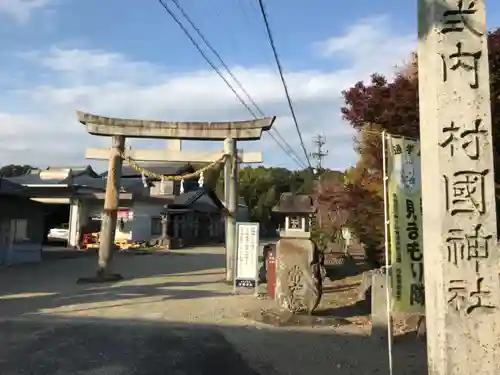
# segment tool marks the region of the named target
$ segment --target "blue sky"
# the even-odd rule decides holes
[[[75,110],[79,109],[103,115],[154,119],[208,121],[250,118],[248,114],[221,80],[210,69],[176,24],[155,0],[0,0],[0,75],[0,158],[3,163],[29,163],[37,166],[84,164],[84,148],[106,146],[110,140],[87,135],[75,117]],[[416,1],[383,0],[374,2],[359,0],[344,2],[328,0],[301,1],[297,0],[266,0],[267,9],[307,147],[311,147],[310,138],[316,133],[326,134],[330,153],[325,163],[328,168],[343,169],[356,162],[352,147],[352,129],[340,119],[341,91],[375,71],[391,75],[396,64],[401,64],[416,46]],[[266,114],[279,116],[275,127],[299,153],[298,142],[266,37],[256,0],[178,0]],[[262,141],[243,144],[243,149],[263,151],[266,165],[297,166],[266,136]],[[490,1],[487,5],[489,27],[500,25],[500,4]],[[164,142],[133,140],[132,147],[150,148],[164,147]],[[184,142],[184,149],[220,149],[222,145]],[[170,0],[164,1],[175,9]]]

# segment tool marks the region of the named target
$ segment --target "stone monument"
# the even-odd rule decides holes
[[[283,193],[277,205],[273,208],[273,212],[283,216],[285,221],[284,229],[280,233],[280,239],[277,243],[276,250],[276,285],[275,298],[281,308],[294,313],[303,312],[312,313],[318,305],[322,296],[322,276],[319,252],[311,237],[311,220],[315,212],[312,199],[309,195],[297,195],[290,193]]]
[[[426,319],[429,375],[436,375],[496,375],[500,374],[500,286],[498,272],[497,238],[490,91],[485,0],[470,1],[458,0],[419,0],[419,38],[418,57],[422,170],[423,224]]]

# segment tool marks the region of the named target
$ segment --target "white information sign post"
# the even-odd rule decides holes
[[[238,222],[236,225],[236,251],[235,264],[234,292],[244,289],[253,289],[257,292],[258,283],[259,255],[259,223],[255,222]]]

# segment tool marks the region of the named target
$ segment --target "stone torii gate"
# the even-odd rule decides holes
[[[213,163],[220,159],[225,154],[231,155],[233,151],[231,141],[226,142],[224,150],[212,152],[191,152],[181,151],[181,140],[177,139],[167,140],[167,148],[162,150],[137,150],[129,149],[125,150],[125,155],[136,162],[153,161],[192,163]],[[261,163],[263,160],[261,152],[247,152],[235,149],[237,162],[246,164]],[[85,155],[86,159],[99,160],[109,160],[111,148],[88,148]],[[231,200],[229,195],[231,190],[231,162],[225,163],[224,183],[224,201],[227,206]],[[233,276],[232,257],[234,251],[230,244],[234,242],[228,240],[227,253],[226,251],[227,260],[226,277],[227,281],[231,281]],[[231,237],[231,230],[230,228],[233,224],[228,217],[226,221],[226,240],[228,233]],[[166,223],[163,223],[163,230],[166,230]],[[236,200],[240,195],[236,193]],[[237,203],[235,210],[237,212]],[[202,178],[202,173],[199,177]]]
[[[178,139],[171,139],[166,142],[166,149],[160,150],[134,150],[130,149],[126,150],[126,155],[136,162],[143,161],[161,161],[165,162],[198,163],[214,163],[227,153],[223,150],[216,152],[190,152],[182,151],[182,141]],[[263,161],[261,152],[243,152],[243,150],[237,150],[237,162],[247,164],[260,163]],[[110,148],[90,148],[86,150],[86,159],[99,160],[109,160]],[[162,222],[162,239],[166,238],[167,225],[168,221],[165,218]],[[224,190],[224,199],[226,205],[229,200],[229,188],[225,183]],[[232,281],[232,268],[228,268],[226,274],[227,281]],[[229,183],[230,179],[230,169],[226,167],[225,182]],[[203,171],[199,176],[199,182],[203,180]],[[183,191],[181,179],[181,194]],[[228,153],[232,151],[229,148]],[[228,232],[226,227],[226,234]]]
[[[226,223],[226,278],[232,281],[236,230],[236,213],[238,196],[236,146],[236,141],[260,140],[263,131],[270,131],[276,117],[269,117],[246,121],[226,122],[174,122],[137,120],[105,117],[77,111],[78,121],[86,126],[87,132],[92,135],[112,137],[112,150],[89,149],[86,153],[86,158],[101,159],[109,159],[108,175],[101,227],[101,233],[98,264],[96,281],[119,280],[122,276],[111,272],[113,249],[119,202],[119,194],[120,182],[126,138],[166,139],[173,140],[224,141],[224,151],[208,153],[204,152],[195,152],[191,153],[174,150],[150,151],[139,151],[131,150],[128,156],[135,160],[148,161],[156,160],[169,161],[213,162],[219,159],[224,155],[229,155],[225,162],[225,194],[226,206],[229,213]],[[239,160],[244,163],[253,163],[263,161],[260,153],[244,153]]]

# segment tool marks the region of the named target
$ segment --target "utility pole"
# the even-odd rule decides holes
[[[315,160],[316,161],[315,165],[316,173],[323,168],[323,161],[324,157],[328,155],[328,150],[322,149],[324,148],[322,147],[326,145],[326,138],[319,134],[313,138],[313,147],[315,151],[310,153],[311,158]]]

